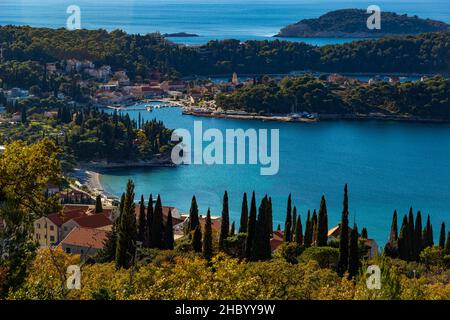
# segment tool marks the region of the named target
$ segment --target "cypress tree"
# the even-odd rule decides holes
[[[146,233],[145,206],[144,199],[143,195],[141,195],[140,206],[139,214],[138,227],[138,240],[143,242],[144,244],[146,241]]]
[[[327,212],[326,201],[324,196],[322,196],[321,202],[318,215],[317,234],[317,245],[320,246],[325,246],[327,245],[327,241],[328,235],[327,237],[328,227],[328,217]]]
[[[342,276],[348,269],[349,253],[349,241],[348,218],[348,194],[347,183],[344,188],[344,195],[343,208],[340,227],[340,232],[339,253],[338,270],[338,274]]]
[[[150,246],[151,238],[151,234],[153,219],[153,201],[152,194],[150,194],[147,207],[146,224],[147,222],[146,231],[146,240],[145,244],[147,248],[148,247]]]
[[[427,221],[426,226],[424,230],[423,238],[424,248],[429,247],[434,245],[433,234],[432,226],[431,223],[430,219],[430,215],[427,216]]]
[[[422,252],[422,245],[423,247],[422,240],[422,221],[421,214],[420,210],[419,210],[416,215],[415,225],[414,236],[414,250],[413,248],[414,254],[414,259],[415,261],[419,261],[421,250]]]
[[[101,197],[102,196],[98,195],[96,197],[95,209],[95,213],[99,213],[103,212],[102,201],[101,202]]]
[[[100,250],[99,255],[99,261],[103,263],[106,262],[110,262],[115,260],[116,251],[117,245],[117,223],[115,222],[114,221],[111,231],[108,232],[105,240],[103,244],[104,244],[103,248]]]
[[[409,259],[414,261],[415,257],[415,230],[414,221],[413,210],[411,206],[410,209],[408,216],[408,237]]]
[[[270,236],[267,225],[268,223],[268,211],[269,209],[267,196],[265,196],[262,201],[259,210],[258,217],[256,225],[256,237],[254,238],[254,242],[252,252],[252,260],[256,261],[261,260],[266,260],[271,258]]]
[[[251,258],[251,254],[256,228],[256,204],[255,193],[253,190],[250,208],[250,212],[249,216],[247,232],[246,245],[246,256],[249,260]]]
[[[192,245],[195,252],[202,252],[202,236],[201,227],[199,224],[194,231],[194,234],[192,240]]]
[[[394,212],[391,227],[390,235],[389,240],[389,244],[393,247],[397,247],[398,234],[397,217],[397,212],[395,209]]]
[[[267,225],[270,238],[272,238],[273,234],[273,212],[272,203],[272,199],[273,198],[269,197],[268,202],[267,223]]]
[[[291,203],[291,195],[290,193],[288,197],[287,208],[287,212],[285,221],[284,236],[284,240],[285,242],[289,242],[292,241],[291,232],[292,228]]]
[[[229,235],[232,236],[236,235],[235,234],[235,222],[233,221],[231,226]]]
[[[282,225],[278,224],[277,229],[277,231],[281,231],[281,226]]]
[[[211,218],[210,209],[208,208],[207,214],[205,222],[205,230],[203,240],[203,255],[206,260],[210,261],[212,257],[213,253],[213,244],[212,231]]]
[[[304,245],[306,248],[311,246],[312,242],[312,227],[311,223],[310,210],[308,210],[306,223],[305,227],[304,244]]]
[[[128,182],[123,205],[120,205],[123,209],[120,215],[120,219],[117,230],[117,239],[116,256],[115,254],[117,268],[126,268],[130,267],[135,254],[137,237],[137,230],[135,212],[134,195],[134,184],[130,179]]]
[[[299,213],[296,224],[295,236],[295,240],[298,245],[302,245],[303,243],[303,234],[301,218],[300,214]]]
[[[363,227],[361,233],[361,238],[366,239],[368,239],[368,232],[366,227]]]
[[[312,237],[312,245],[317,246],[317,237],[318,229],[317,231],[318,225],[318,219],[316,211],[316,209],[314,209],[311,221]]]
[[[187,231],[187,233],[191,233],[189,232],[194,231],[199,224],[199,218],[198,207],[195,196],[193,196],[189,213],[189,221]]]
[[[293,220],[292,225],[292,227],[291,236],[293,242],[295,238],[296,229],[297,217],[297,210],[295,206],[293,208],[293,213],[292,218],[293,216],[292,222]]]
[[[445,245],[445,222],[442,222],[440,232],[439,243],[439,247],[440,249],[444,249]]]
[[[450,231],[447,232],[447,237],[445,245],[445,254],[448,255],[450,254]]]
[[[163,233],[164,243],[164,249],[173,250],[174,246],[174,242],[173,225],[172,215],[171,210],[169,210],[166,223],[165,230],[164,235]]]
[[[248,218],[248,206],[247,195],[244,191],[243,198],[241,212],[240,222],[239,233],[245,233],[247,232]]]
[[[407,217],[405,214],[402,223],[398,240],[398,248],[399,258],[403,260],[409,260],[409,250],[408,243],[409,245],[408,236],[408,224]]]
[[[356,225],[355,223],[350,235],[349,259],[348,266],[349,278],[351,279],[353,278],[358,274],[360,266],[359,252],[358,243],[358,230]]]
[[[228,197],[227,191],[225,191],[223,199],[223,207],[222,212],[221,227],[219,239],[219,247],[222,251],[224,248],[224,240],[228,238],[230,229],[229,218]]]
[[[151,236],[150,247],[153,248],[157,248],[162,249],[163,247],[163,217],[162,206],[161,202],[160,195],[158,195],[153,215],[152,223]]]

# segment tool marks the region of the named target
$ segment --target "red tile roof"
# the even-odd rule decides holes
[[[70,233],[61,241],[60,245],[73,245],[82,247],[99,249],[103,248],[105,239],[107,238],[107,231],[95,229],[87,228],[81,228],[77,227],[72,229]]]
[[[72,219],[80,217],[85,216],[85,211],[69,211],[71,212],[63,213],[54,213],[47,215],[47,218],[59,227],[66,222]]]
[[[112,221],[107,217],[103,214],[94,214],[90,215],[87,215],[79,217],[73,219],[80,227],[89,228],[98,228],[110,225],[112,225]]]

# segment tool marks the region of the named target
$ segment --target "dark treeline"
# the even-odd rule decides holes
[[[302,220],[302,216],[293,203],[291,195],[288,196],[284,231],[273,231],[272,199],[266,195],[262,198],[258,208],[255,193],[253,191],[249,206],[246,192],[243,196],[240,221],[246,224],[239,227],[239,233],[235,234],[235,222],[230,227],[228,193],[224,193],[221,218],[220,230],[214,229],[210,209],[207,210],[206,218],[200,215],[195,195],[192,200],[188,218],[183,224],[184,235],[174,243],[173,220],[171,211],[164,215],[159,194],[154,207],[151,194],[146,208],[143,194],[139,203],[139,210],[135,210],[133,181],[129,181],[120,203],[120,214],[106,240],[105,247],[96,259],[100,261],[116,261],[116,267],[131,267],[137,255],[147,255],[146,249],[175,249],[185,251],[193,251],[210,261],[216,253],[223,252],[233,257],[250,261],[268,260],[272,258],[271,238],[281,235],[283,244],[276,250],[290,263],[298,263],[298,257],[303,253],[320,256],[319,261],[336,270],[340,276],[346,275],[351,279],[358,275],[364,259],[368,259],[368,228],[362,228],[360,234],[356,223],[349,227],[349,209],[347,184],[345,185],[342,215],[337,235],[329,236],[328,212],[325,196],[321,199],[319,210],[308,210],[306,220]],[[399,258],[406,261],[421,261],[423,250],[434,247],[432,226],[429,215],[424,229],[422,228],[421,213],[417,213],[415,223],[411,207],[409,216],[405,215],[399,236],[397,229],[397,212],[395,211],[389,240],[384,249],[383,254],[393,258]],[[438,250],[444,254],[450,245],[444,222],[441,224]],[[336,263],[331,262],[334,256]]]
[[[4,50],[5,63],[0,64],[0,77],[9,86],[24,84],[28,86],[39,85],[44,78],[43,63],[72,58],[80,60],[88,59],[99,65],[106,64],[116,68],[125,68],[132,79],[139,76],[146,80],[152,70],[159,70],[164,76],[227,74],[234,72],[263,74],[272,73],[282,73],[298,70],[312,70],[328,72],[425,73],[450,73],[449,32],[427,33],[415,36],[389,37],[377,40],[356,41],[351,43],[318,47],[301,43],[282,41],[247,41],[242,43],[238,40],[211,41],[207,44],[197,47],[180,46],[170,43],[158,34],[130,35],[118,30],[109,33],[104,30],[88,30],[68,31],[64,29],[52,29],[8,26],[0,27],[0,42]]]
[[[434,77],[422,81],[390,84],[386,82],[376,82],[369,85],[355,83],[349,86],[343,87],[330,83],[309,75],[293,78],[287,77],[278,83],[265,76],[258,84],[243,87],[230,94],[221,94],[216,97],[217,105],[224,109],[240,109],[251,112],[264,113],[288,113],[294,110],[312,112],[322,114],[355,114],[382,113],[386,115],[411,115],[425,118],[450,119],[450,103],[448,94],[450,90],[450,80],[442,77]]]
[[[147,160],[158,154],[164,154],[170,150],[172,130],[166,128],[162,122],[155,119],[145,122],[140,116],[138,121],[132,120],[128,114],[114,113],[110,114],[93,107],[78,108],[62,104],[55,104],[56,114],[56,119],[45,121],[37,125],[30,125],[27,115],[38,108],[38,105],[26,107],[22,106],[8,107],[9,112],[15,112],[18,107],[22,112],[22,121],[24,125],[20,130],[14,130],[13,126],[11,130],[5,129],[1,138],[6,141],[22,140],[32,142],[40,140],[50,129],[46,128],[49,124],[53,129],[58,128],[58,133],[50,133],[51,137],[58,145],[64,149],[63,157],[67,162],[80,161],[102,161]]]

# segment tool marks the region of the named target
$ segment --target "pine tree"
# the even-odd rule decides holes
[[[233,221],[230,229],[229,236],[234,236],[235,234],[235,222]]]
[[[224,248],[224,240],[228,238],[230,229],[229,218],[228,197],[227,191],[225,191],[223,199],[223,207],[222,212],[221,227],[219,239],[219,247],[222,251]]]
[[[251,257],[251,253],[256,230],[256,204],[255,193],[253,190],[250,208],[249,218],[247,231],[246,246],[246,256],[249,260]]]
[[[239,233],[245,233],[247,232],[248,218],[248,208],[247,195],[244,191],[243,198],[241,212],[240,222]]]
[[[162,249],[163,247],[163,216],[161,200],[159,195],[158,195],[153,215],[152,223],[151,236],[150,247],[153,248],[157,248]]]
[[[202,252],[202,235],[201,228],[200,224],[199,224],[194,231],[193,237],[192,240],[192,246],[195,252]]]
[[[295,236],[295,240],[298,245],[302,245],[303,243],[303,234],[301,218],[300,214],[299,213],[296,224]]]
[[[398,246],[399,258],[403,260],[409,260],[409,250],[408,243],[409,245],[408,236],[408,224],[407,217],[405,214],[402,223],[398,240]]]
[[[147,207],[146,224],[147,222],[146,233],[146,244],[145,242],[146,247],[150,247],[151,238],[151,234],[153,219],[153,201],[152,194],[150,194],[148,203]]]
[[[144,199],[143,195],[141,195],[139,215],[138,226],[138,240],[144,243],[146,242],[146,222],[145,217],[146,219],[145,212],[145,206]]]
[[[171,250],[173,250],[174,246],[174,242],[173,225],[172,215],[171,210],[169,210],[165,227],[165,231],[163,235],[163,239],[164,239],[163,243],[164,249]]]
[[[290,193],[288,197],[287,208],[287,212],[285,221],[284,236],[284,242],[288,242],[292,241],[291,230],[292,232],[292,221],[291,210],[292,212],[291,205],[291,195]]]
[[[327,235],[328,231],[328,216],[327,212],[326,201],[324,196],[322,196],[321,202],[318,215],[317,234],[317,245],[320,246],[326,246],[328,237]]]
[[[262,201],[259,210],[258,217],[256,225],[256,236],[254,240],[252,252],[252,261],[266,260],[271,258],[270,235],[268,231],[268,212],[269,208],[268,199],[266,195]]]
[[[444,249],[445,245],[445,222],[442,222],[440,232],[439,243],[439,247],[440,249]]]
[[[350,279],[354,278],[358,274],[360,266],[359,252],[358,241],[358,230],[356,224],[354,224],[354,226],[350,234],[349,255],[348,270]]]
[[[306,248],[311,246],[312,242],[312,227],[311,223],[310,210],[308,210],[306,223],[305,227],[304,244],[304,245]]]
[[[199,224],[199,216],[198,207],[195,196],[193,196],[189,213],[189,220],[188,224],[187,233],[194,231]]]
[[[126,268],[130,267],[135,255],[137,236],[137,231],[134,200],[134,184],[130,179],[127,184],[127,187],[122,208],[123,208],[119,218],[120,219],[117,230],[117,239],[116,256],[115,254],[117,268]]]
[[[205,230],[203,240],[203,255],[206,260],[210,261],[213,255],[213,244],[212,231],[211,218],[210,209],[208,208],[205,224]]]
[[[420,210],[419,210],[416,215],[415,225],[414,236],[414,250],[413,248],[414,255],[414,259],[415,261],[419,261],[421,250],[422,252],[422,245],[423,247],[422,238],[422,221],[421,214]]]
[[[99,213],[103,212],[102,202],[101,197],[101,195],[97,195],[96,197],[95,212],[95,213]]]
[[[341,276],[348,270],[349,252],[349,241],[348,218],[349,211],[348,206],[348,194],[347,183],[344,188],[344,195],[343,208],[340,227],[340,234],[339,251],[338,272]]]

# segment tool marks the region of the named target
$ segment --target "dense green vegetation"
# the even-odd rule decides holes
[[[25,123],[11,124],[6,122],[0,125],[0,144],[9,141],[22,140],[30,142],[36,142],[46,136],[51,137],[58,145],[64,149],[63,158],[65,165],[70,165],[77,161],[101,161],[118,162],[126,160],[134,161],[141,160],[150,160],[157,154],[164,154],[170,150],[169,146],[172,131],[166,128],[162,122],[154,120],[137,123],[129,118],[129,115],[109,114],[94,108],[83,108],[69,107],[51,98],[40,100],[36,103],[25,100],[16,105],[12,112],[18,109],[28,114],[28,109],[31,114],[25,118]],[[36,112],[44,110],[52,110],[55,106],[57,111],[47,118],[43,118],[42,114]],[[49,109],[48,99],[53,101],[53,108]]]
[[[399,35],[414,34],[426,32],[432,32],[449,30],[450,26],[446,23],[429,19],[421,19],[416,16],[410,17],[405,14],[401,15],[391,12],[381,12],[381,29],[368,29],[366,24],[367,20],[370,15],[365,10],[359,9],[342,9],[329,12],[317,18],[311,19],[305,19],[285,27],[281,30],[277,36],[284,37],[379,37],[384,35],[395,34]]]
[[[216,104],[223,109],[242,109],[250,112],[280,114],[295,111],[304,111],[322,114],[367,114],[373,112],[389,115],[408,115],[426,118],[445,119],[450,119],[450,80],[440,77],[431,78],[424,81],[391,84],[386,82],[377,82],[370,85],[362,84],[352,84],[348,86],[342,87],[335,84],[326,82],[309,75],[295,78],[286,78],[278,83],[267,78],[261,82],[254,85],[244,87],[229,94],[221,94],[216,97]]]
[[[5,60],[0,66],[0,79],[9,87],[17,85],[24,87],[36,85],[52,88],[59,87],[63,79],[53,78],[45,75],[43,63],[72,58],[80,60],[89,59],[99,66],[105,64],[109,65],[115,69],[126,69],[131,79],[139,76],[143,79],[149,78],[152,70],[159,70],[166,78],[182,75],[198,75],[229,74],[233,72],[261,74],[290,72],[296,70],[313,70],[329,72],[389,72],[446,73],[450,72],[450,55],[449,44],[450,32],[427,33],[415,36],[395,37],[388,37],[378,40],[357,41],[345,44],[317,47],[301,43],[282,41],[248,41],[241,43],[237,40],[212,41],[205,45],[197,47],[190,47],[175,45],[155,34],[139,35],[129,35],[121,31],[88,30],[68,31],[64,29],[52,29],[5,26],[0,28],[0,43],[3,47]],[[69,88],[71,82],[67,78]]]

